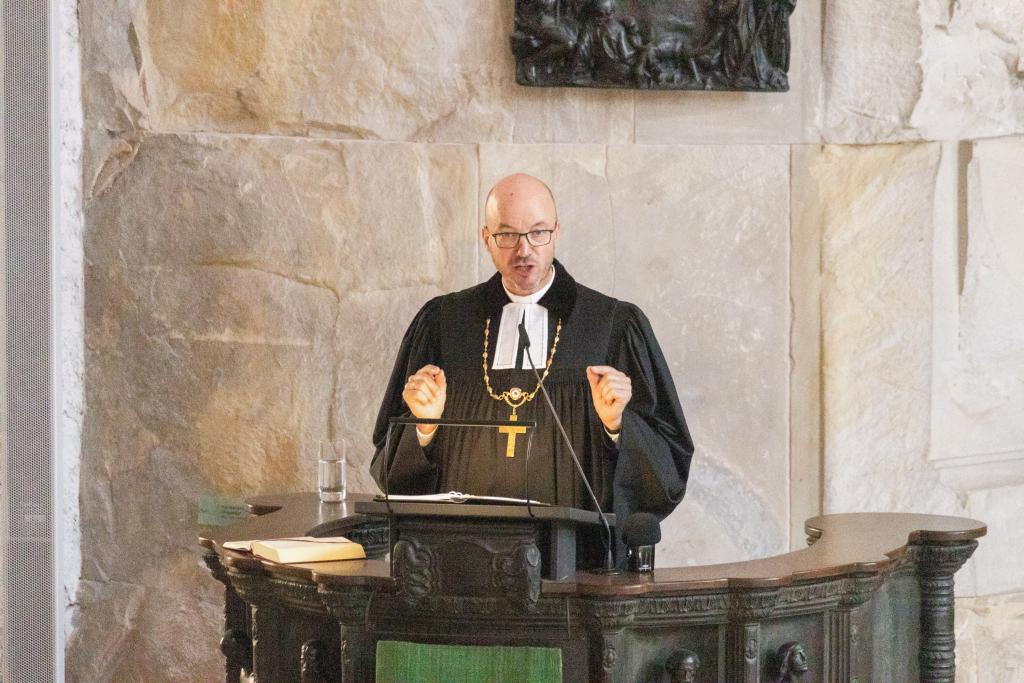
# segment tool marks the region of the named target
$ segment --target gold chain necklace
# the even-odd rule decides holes
[[[558,345],[562,323],[559,318],[556,328],[556,333],[542,377],[532,392],[526,392],[518,387],[514,387],[500,394],[496,394],[491,386],[488,371],[488,351],[490,318],[488,318],[485,327],[483,351],[483,373],[485,386],[490,397],[495,400],[505,402],[511,407],[512,411],[509,421],[514,422],[518,420],[517,409],[534,398],[549,373]],[[526,427],[507,426],[499,428],[499,432],[507,435],[506,450],[506,457],[511,458],[515,456],[515,448],[517,435],[526,433]]]
[[[512,409],[511,421],[517,420],[517,408],[532,400],[539,390],[541,385],[548,375],[556,353],[563,321],[558,320],[554,340],[546,363],[545,370],[539,382],[532,392],[526,392],[518,387],[514,387],[500,394],[496,394],[491,386],[488,371],[488,355],[490,318],[488,318],[485,327],[483,351],[483,373],[485,386],[490,397],[495,400],[506,402]]]

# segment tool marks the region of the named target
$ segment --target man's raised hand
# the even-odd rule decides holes
[[[630,378],[625,374],[610,366],[588,366],[586,371],[596,412],[607,430],[614,432],[621,430],[622,414],[632,395]]]
[[[437,366],[428,364],[409,377],[402,394],[403,399],[415,418],[438,419],[442,416],[446,399],[446,378],[443,370]],[[431,434],[436,430],[436,425],[417,425],[417,430],[424,435]]]

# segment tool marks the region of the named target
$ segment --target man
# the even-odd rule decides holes
[[[670,656],[665,665],[667,676],[669,683],[694,683],[700,666],[700,659],[696,653],[686,650],[678,650]]]
[[[596,0],[592,7],[590,16],[579,39],[579,59],[590,68],[594,78],[620,84],[629,84],[634,81],[637,67],[641,61],[644,43],[639,27],[635,19],[630,16],[616,16],[616,0]]]
[[[636,306],[610,298],[576,283],[554,256],[560,229],[554,197],[544,182],[518,173],[499,181],[488,195],[481,236],[498,272],[481,285],[431,300],[424,305],[406,332],[378,417],[373,439],[377,450],[370,468],[383,489],[387,470],[389,493],[421,494],[457,490],[468,494],[516,497],[581,508],[593,507],[540,392],[530,362],[537,368],[604,510],[612,510],[623,520],[638,509],[663,516],[671,512],[684,495],[693,447],[668,368],[647,319]],[[419,426],[393,432],[391,453],[384,453],[389,417],[409,414],[421,418],[536,420],[537,428],[530,438],[523,428],[502,429]],[[517,327],[523,321],[532,345],[527,349]],[[532,438],[528,480],[525,455]]]

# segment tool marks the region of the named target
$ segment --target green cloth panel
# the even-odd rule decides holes
[[[556,648],[484,646],[433,645],[381,640],[377,642],[376,661],[376,683],[562,683],[561,650]]]

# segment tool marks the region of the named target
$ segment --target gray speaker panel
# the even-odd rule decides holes
[[[4,239],[4,276],[6,319],[5,356],[6,500],[4,539],[7,571],[3,579],[7,613],[4,653],[6,681],[24,683],[55,681],[54,537],[52,372],[51,227],[49,32],[48,5],[43,0],[23,0],[3,3],[4,79],[3,83]]]

